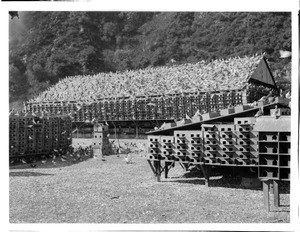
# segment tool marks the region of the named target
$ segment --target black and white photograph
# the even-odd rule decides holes
[[[288,225],[285,230],[292,231],[299,219],[295,214],[299,208],[299,201],[293,194],[297,193],[299,182],[298,125],[297,115],[298,94],[293,86],[298,85],[295,74],[298,64],[292,60],[300,54],[294,54],[295,32],[294,11],[288,7],[281,10],[199,10],[138,10],[129,8],[105,10],[93,1],[74,1],[64,2],[84,2],[88,5],[94,4],[94,8],[74,10],[65,3],[57,10],[34,7],[8,7],[0,12],[6,14],[8,34],[7,43],[7,76],[3,75],[8,87],[7,106],[8,116],[7,150],[8,218],[9,225],[40,224],[144,225],[141,229],[152,229],[146,225],[199,224],[219,225],[250,224]],[[259,231],[269,231],[269,227],[261,226]],[[61,3],[44,3],[55,6]],[[21,230],[29,227],[14,227]]]

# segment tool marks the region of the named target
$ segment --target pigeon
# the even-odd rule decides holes
[[[27,162],[23,159],[21,159],[21,161],[23,164],[27,164]]]
[[[255,115],[254,117],[259,117],[263,115],[264,113],[263,111],[263,107],[261,107]]]
[[[291,95],[289,91],[288,91],[285,96],[288,100],[289,99],[291,98]]]
[[[159,129],[164,129],[164,128],[166,125],[166,123],[164,122]]]
[[[269,97],[268,101],[270,104],[274,102],[275,101],[275,97]]]
[[[266,97],[268,98],[272,96],[273,95],[273,91],[271,91],[273,90],[269,91],[268,95]]]
[[[40,161],[43,163],[41,164],[46,164],[47,161],[45,160]]]
[[[29,165],[34,168],[38,165],[35,164],[31,164]]]
[[[62,162],[68,161],[66,159],[62,158],[61,159]]]
[[[264,95],[262,98],[257,101],[260,102],[265,102],[267,99],[266,95],[265,97]]]
[[[280,97],[283,97],[283,91],[284,90],[280,89]]]
[[[52,162],[55,166],[56,164],[56,163],[53,159]]]
[[[198,109],[194,115],[195,116],[200,116],[201,115],[199,109]]]
[[[129,155],[128,155],[124,157],[124,159],[127,164],[131,163],[131,162],[133,158]]]
[[[277,107],[275,107],[275,109],[272,114],[272,116],[279,116],[279,111]]]
[[[279,52],[280,54],[280,58],[287,58],[291,56],[293,54],[289,51],[280,50]]]

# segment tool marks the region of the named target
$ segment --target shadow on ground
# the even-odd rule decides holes
[[[227,188],[246,189],[260,191],[262,190],[260,185],[248,186],[243,186],[241,183],[241,178],[233,178],[221,176],[211,176],[210,180],[209,181],[209,187],[220,187]],[[205,179],[203,178],[169,178],[167,179],[163,179],[162,182],[174,182],[186,184],[203,185],[205,185]]]
[[[10,164],[9,169],[11,170],[18,169],[40,169],[57,168],[61,168],[74,165],[85,161],[89,159],[92,159],[88,156],[78,159],[74,159],[71,157],[65,158],[63,162],[60,156],[54,160],[51,158],[44,159],[38,158],[33,162],[29,162],[24,164],[20,162],[17,162],[13,164]]]
[[[258,191],[262,191],[262,184],[258,177],[257,173],[251,172],[245,168],[215,168],[211,170],[209,185],[211,187],[219,187],[228,188],[245,189]],[[162,178],[162,182],[174,182],[186,184],[205,185],[205,179],[203,173],[198,168],[194,168],[181,176],[173,177],[166,179]],[[280,193],[285,194],[290,194],[290,183],[285,181],[279,181],[279,189]]]
[[[52,176],[55,174],[49,174],[36,172],[26,171],[22,171],[20,172],[10,172],[9,175],[11,177],[24,177],[39,176]]]

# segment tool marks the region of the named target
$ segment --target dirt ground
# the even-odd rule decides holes
[[[260,187],[256,188],[245,188],[241,186],[241,180],[239,176],[230,179],[221,175],[213,176],[210,187],[205,187],[203,177],[186,172],[178,165],[171,169],[167,180],[163,178],[161,182],[157,182],[146,160],[144,151],[131,151],[130,156],[132,160],[128,165],[125,161],[125,154],[107,156],[104,160],[87,157],[83,160],[74,162],[70,159],[64,161],[58,160],[54,163],[49,160],[45,163],[37,160],[35,168],[26,163],[10,166],[10,203],[10,223],[262,223],[290,223],[290,204],[288,191],[284,191],[280,196],[281,205],[278,209],[271,205],[271,212],[266,212],[263,203],[263,194]],[[74,144],[88,145],[88,140],[78,141],[73,140]],[[141,147],[146,141],[139,142]]]

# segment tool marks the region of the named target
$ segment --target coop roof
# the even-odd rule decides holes
[[[156,130],[145,133],[148,135],[164,135],[173,133],[174,130],[187,130],[200,129],[201,126],[206,123],[223,122],[233,122],[235,117],[253,117],[256,113],[261,107],[258,106],[253,108],[249,109],[236,113],[229,114],[227,115],[210,118],[209,119],[183,125],[180,125],[165,129]],[[263,106],[265,108],[272,108],[276,105],[280,107],[288,107],[283,104],[279,103],[274,103]]]
[[[290,132],[291,130],[291,117],[289,116],[281,116],[277,118],[270,116],[263,116],[265,117],[261,117],[257,118],[254,128],[254,131],[258,131],[275,132]]]
[[[256,83],[270,87],[276,88],[275,82],[266,60],[262,55],[249,56],[229,58],[225,60],[221,59],[217,59],[210,62],[202,61],[171,66],[155,67],[151,67],[144,69],[112,73],[100,73],[96,75],[78,76],[68,77],[61,80],[58,83],[42,93],[34,99],[30,100],[29,103],[72,101],[86,101],[90,102],[97,101],[104,98],[117,98],[162,95],[191,92],[206,92],[239,89],[243,88],[249,83]]]
[[[262,58],[258,64],[256,68],[252,74],[248,79],[248,82],[267,86],[272,88],[276,88],[276,84],[273,76],[271,72],[268,64],[264,57]]]

